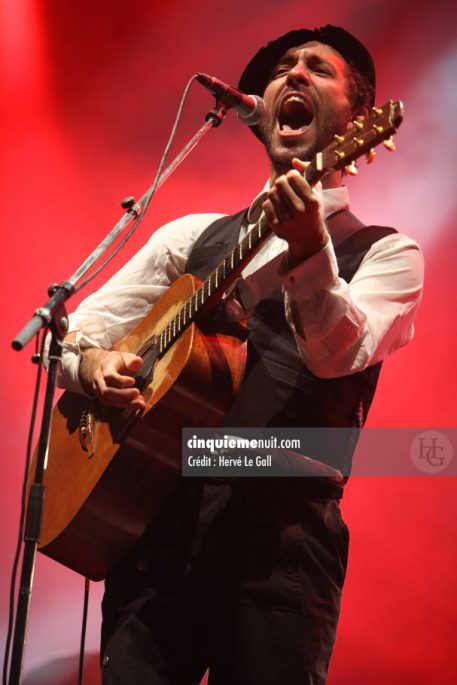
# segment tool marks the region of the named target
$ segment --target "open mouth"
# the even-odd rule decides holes
[[[305,131],[311,123],[313,119],[313,112],[310,103],[299,94],[294,93],[286,96],[282,101],[279,109],[278,122],[280,132],[284,135],[298,135]]]

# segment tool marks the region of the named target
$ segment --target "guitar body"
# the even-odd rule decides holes
[[[140,417],[127,411],[108,409],[85,397],[66,392],[54,410],[51,441],[44,481],[45,489],[45,507],[40,546],[41,551],[80,573],[94,580],[102,579],[109,570],[139,538],[176,482],[181,472],[181,427],[218,425],[230,406],[241,385],[244,372],[246,330],[240,325],[225,333],[203,332],[194,321],[201,321],[201,314],[211,309],[273,231],[263,214],[257,223],[201,284],[192,275],[184,275],[172,286],[144,320],[130,335],[117,343],[114,349],[141,354],[147,342],[160,337],[162,350],[155,362],[153,376],[144,389],[146,408]],[[394,149],[391,138],[403,119],[403,106],[401,102],[390,101],[381,108],[372,108],[371,114],[362,122],[358,121],[313,158],[304,173],[306,180],[313,185],[331,171],[346,168],[364,153],[371,162],[374,152],[373,147],[383,141],[389,151]]]
[[[40,551],[93,580],[103,579],[109,570],[140,537],[154,517],[164,499],[176,483],[181,473],[181,427],[218,425],[230,406],[242,382],[246,352],[246,330],[242,327],[229,334],[205,333],[193,322],[155,363],[152,380],[143,392],[147,406],[140,416],[130,411],[107,408],[89,398],[68,391],[63,394],[54,410],[48,462],[44,477],[45,506],[39,547]],[[117,343],[113,349],[136,353],[173,318],[176,312],[195,291],[199,282],[187,273],[177,281],[131,334]]]

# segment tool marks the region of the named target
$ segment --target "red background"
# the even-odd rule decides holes
[[[457,64],[456,12],[453,0],[427,2],[380,0],[375,4],[349,0],[308,3],[291,1],[195,0],[191,3],[117,0],[70,3],[57,0],[3,0],[0,10],[0,59],[2,134],[2,299],[2,461],[1,629],[6,625],[8,579],[16,536],[20,487],[34,376],[30,345],[21,355],[11,350],[10,341],[46,296],[47,284],[68,277],[120,216],[119,200],[127,194],[140,194],[150,182],[175,114],[181,92],[190,75],[200,69],[234,84],[247,60],[261,44],[292,28],[330,23],[345,26],[369,45],[378,67],[378,103],[400,97],[406,104],[406,119],[397,138],[398,154],[379,153],[377,163],[349,182],[354,210],[362,220],[398,227],[422,243],[426,260],[426,288],[414,342],[386,363],[369,422],[371,426],[449,427],[455,425],[455,260],[457,205],[454,180],[457,98],[454,82]],[[341,622],[328,685],[457,683],[455,656],[457,497],[453,478],[352,478],[342,505],[352,533],[351,554]],[[269,170],[260,143],[230,115],[222,127],[212,133],[155,198],[147,220],[112,268],[118,268],[147,238],[151,231],[167,220],[194,211],[234,211],[246,205],[263,184]],[[29,683],[67,682],[78,646],[83,579],[40,555],[38,559],[25,664]],[[195,85],[176,142],[183,144],[201,123],[214,100]],[[101,583],[93,587],[88,633],[88,652],[97,651]],[[98,682],[94,658],[88,665],[88,682]],[[37,673],[44,664],[48,675]]]

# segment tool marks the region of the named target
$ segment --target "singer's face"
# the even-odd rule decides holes
[[[266,104],[267,115],[260,126],[267,151],[277,174],[286,172],[290,167],[291,160],[295,157],[308,161],[331,141],[334,135],[345,131],[352,115],[352,110],[348,95],[349,83],[349,67],[340,54],[328,46],[318,42],[311,42],[291,49],[285,53],[273,71],[263,96]]]

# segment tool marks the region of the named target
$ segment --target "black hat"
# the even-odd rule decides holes
[[[262,96],[267,85],[272,71],[284,53],[291,48],[313,41],[317,41],[327,45],[338,51],[348,64],[356,68],[367,80],[373,89],[373,96],[370,104],[373,105],[376,82],[374,63],[368,51],[358,39],[344,29],[329,25],[315,29],[300,29],[291,31],[280,37],[268,43],[259,50],[247,65],[242,74],[238,85],[239,89],[248,94],[254,94]],[[258,136],[257,127],[253,127],[253,131]]]

